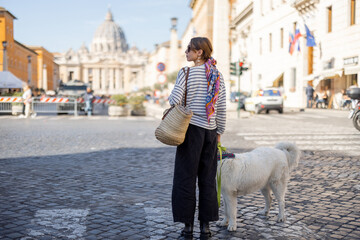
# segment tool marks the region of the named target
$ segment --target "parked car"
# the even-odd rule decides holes
[[[240,101],[240,108],[243,109],[244,109],[244,102],[247,97],[248,97],[248,93],[244,92],[231,92],[230,95],[230,101],[234,103]]]
[[[280,113],[283,113],[283,98],[279,89],[275,88],[268,88],[266,89],[257,91],[253,93],[251,97],[245,99],[245,110],[248,111],[254,112],[257,114],[265,110],[267,114],[271,110],[276,110]]]

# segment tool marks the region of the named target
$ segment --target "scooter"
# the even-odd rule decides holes
[[[348,118],[351,119],[352,119],[354,127],[358,130],[360,131],[360,101],[357,99],[351,99],[351,109]]]

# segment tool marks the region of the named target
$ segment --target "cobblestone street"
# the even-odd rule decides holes
[[[171,209],[171,192],[174,157],[176,148],[166,147],[155,140],[153,132],[159,121],[150,117],[110,119],[103,117],[81,118],[63,117],[14,120],[10,118],[0,117],[1,144],[0,171],[0,239],[20,239],[24,240],[41,239],[176,239],[183,225],[173,223]],[[261,194],[257,193],[238,198],[238,230],[232,233],[212,223],[213,239],[359,239],[360,235],[360,170],[359,156],[322,151],[303,150],[303,154],[298,166],[292,174],[286,197],[287,222],[283,223],[276,223],[277,207],[276,200],[268,220],[256,214],[265,205]],[[244,152],[254,147],[253,143],[231,131],[223,136],[223,140],[234,152]],[[235,129],[238,123],[229,120],[229,129]],[[195,238],[199,237],[198,222],[195,222]],[[220,209],[220,216],[223,216],[223,204]],[[244,123],[248,119],[242,119],[240,123]],[[229,142],[237,142],[237,147]]]

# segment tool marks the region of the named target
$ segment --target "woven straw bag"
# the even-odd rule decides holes
[[[191,110],[186,107],[187,87],[187,82],[189,74],[189,67],[186,74],[185,87],[185,97],[184,106],[180,105],[176,105],[164,111],[164,115],[160,124],[155,131],[155,135],[158,140],[166,145],[177,146],[184,142],[185,137],[191,118],[193,114]],[[185,74],[185,70],[183,69],[183,70]]]

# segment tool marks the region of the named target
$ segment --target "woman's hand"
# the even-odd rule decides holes
[[[218,143],[222,141],[220,141],[221,135],[220,134],[217,134],[217,141]]]

